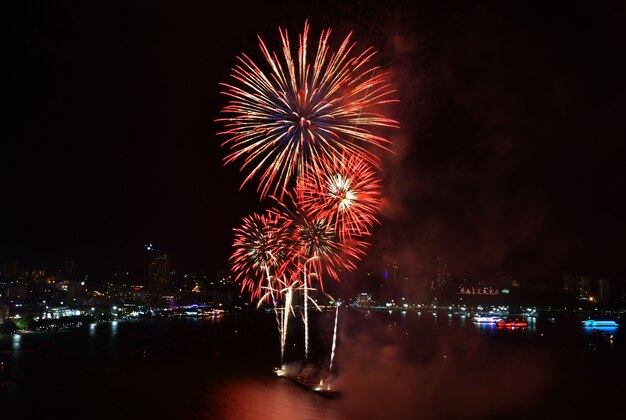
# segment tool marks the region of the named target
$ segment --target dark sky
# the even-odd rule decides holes
[[[435,256],[444,256],[455,275],[477,276],[504,271],[531,281],[570,272],[625,279],[624,167],[625,51],[626,8],[621,1],[545,2],[466,1],[454,6],[437,1],[409,2],[370,1],[264,2],[151,1],[28,2],[7,0],[0,7],[0,50],[4,70],[0,85],[0,258],[17,258],[25,265],[50,267],[66,258],[75,258],[82,272],[104,279],[117,263],[133,267],[149,240],[170,254],[174,270],[212,272],[225,266],[231,251],[232,231],[249,212],[267,207],[259,201],[252,185],[239,190],[242,178],[235,165],[223,168],[218,125],[214,122],[225,102],[218,89],[241,51],[259,58],[256,35],[275,42],[279,25],[298,33],[307,17],[315,35],[330,25],[336,42],[352,29],[359,46],[374,46],[379,52],[377,62],[390,70],[400,103],[388,111],[403,127],[391,133],[396,153],[385,156],[384,182],[387,203],[363,268],[375,268],[394,260],[410,273],[432,273]]]

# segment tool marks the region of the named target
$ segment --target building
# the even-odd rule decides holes
[[[1,305],[0,303],[0,323],[6,322],[4,321],[9,318],[10,314],[10,307],[7,305]]]
[[[359,308],[369,308],[374,305],[372,304],[374,303],[371,294],[364,292],[357,295],[354,305]]]
[[[610,296],[610,281],[606,278],[593,278],[588,275],[579,275],[565,274],[563,278],[563,291],[565,294],[572,295],[581,300],[600,301],[607,301]]]
[[[6,278],[13,279],[17,278],[18,274],[18,261],[15,259],[10,259],[8,260],[4,260],[0,265],[0,277],[4,277]]]
[[[610,296],[610,283],[609,279],[605,278],[600,278],[596,280],[596,284],[595,296],[596,300],[601,302],[609,300]]]
[[[447,260],[441,257],[437,257],[437,269],[436,274],[431,283],[431,288],[430,286],[432,292],[439,292],[443,291],[447,289],[451,286],[452,281],[452,277],[449,271],[448,266]]]
[[[24,284],[14,284],[8,286],[6,290],[6,297],[10,299],[22,300],[26,300],[28,296],[28,285]]]
[[[77,280],[77,276],[76,261],[72,259],[69,259],[65,261],[63,272],[63,280]]]
[[[591,292],[591,277],[586,275],[579,275],[565,274],[563,278],[563,291],[567,294],[574,295],[577,297],[587,297]]]
[[[145,282],[145,290],[151,293],[168,293],[170,290],[170,264],[167,254],[158,250],[150,243],[146,248]]]
[[[128,286],[124,285],[119,287],[118,291],[116,295],[122,302],[127,303],[138,303],[138,304],[146,302],[146,296],[142,286],[138,285],[132,285]]]
[[[86,289],[84,281],[67,281],[67,296],[70,300],[82,298],[86,297]]]

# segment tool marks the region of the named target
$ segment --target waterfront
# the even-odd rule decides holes
[[[508,330],[474,325],[469,318],[457,314],[395,311],[342,311],[337,348],[337,385],[345,395],[339,400],[326,399],[273,375],[270,370],[280,362],[274,314],[261,312],[230,313],[210,318],[177,318],[113,322],[85,325],[77,329],[0,336],[1,378],[9,381],[0,391],[2,418],[21,419],[43,417],[215,419],[219,418],[344,419],[361,418],[541,418],[555,417],[580,418],[609,414],[621,403],[619,399],[625,390],[626,352],[622,326],[608,335],[581,326],[579,313],[540,314],[525,330]],[[312,319],[311,358],[320,367],[327,366],[332,334],[332,313],[326,312]],[[301,323],[294,320],[285,361],[299,363]]]

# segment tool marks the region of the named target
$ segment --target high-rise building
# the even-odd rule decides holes
[[[84,281],[67,281],[67,293],[68,299],[72,300],[73,299],[82,298],[86,296],[86,289]]]
[[[64,278],[63,280],[77,280],[77,275],[76,264],[75,260],[71,259],[65,260],[65,264],[63,272]]]
[[[609,279],[605,278],[598,278],[595,283],[596,287],[596,299],[599,301],[607,301],[610,296],[610,283]]]
[[[565,293],[573,295],[579,298],[585,298],[591,294],[591,277],[586,275],[579,275],[565,274],[563,280],[563,290]]]
[[[170,286],[170,266],[167,254],[158,250],[151,243],[146,246],[145,286],[145,288],[148,292],[157,293],[165,293],[169,292]]]
[[[452,279],[451,275],[448,268],[447,260],[441,257],[437,257],[437,271],[435,276],[431,282],[431,291],[442,291],[446,289],[451,285]]]

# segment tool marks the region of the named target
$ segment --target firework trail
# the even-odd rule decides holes
[[[398,128],[398,122],[374,111],[381,105],[398,101],[391,97],[394,93],[387,81],[388,75],[370,62],[376,53],[371,47],[358,54],[350,33],[335,51],[329,45],[331,29],[323,30],[313,54],[309,48],[309,24],[305,21],[304,30],[299,36],[297,53],[293,52],[287,30],[278,28],[282,45],[282,55],[270,50],[260,36],[259,46],[265,60],[262,67],[246,54],[241,54],[232,71],[233,83],[223,83],[223,92],[230,100],[221,112],[229,116],[216,120],[225,123],[225,130],[218,134],[228,137],[221,144],[230,150],[224,161],[224,165],[243,159],[240,169],[249,171],[241,186],[256,177],[260,178],[257,190],[263,198],[270,194],[282,196],[283,192],[289,189],[291,181],[303,174],[308,165],[316,172],[320,172],[327,160],[346,153],[358,155],[372,166],[379,167],[380,160],[373,150],[380,149],[389,150],[390,141],[372,133],[371,128],[391,127]]]
[[[279,330],[281,354],[281,365],[283,365],[288,327],[289,315],[293,312],[292,305],[294,290],[298,283],[293,283],[290,285],[280,279],[278,282],[282,287],[281,289],[277,289],[266,287],[267,291],[266,294],[259,299],[257,305],[258,309],[264,301],[264,298],[274,294],[275,293],[284,295],[283,301],[283,305],[280,316],[278,315],[278,311],[275,306],[276,319],[279,326]]]
[[[268,290],[265,295],[260,298],[257,304],[257,309],[261,306],[265,297],[273,293],[284,294],[283,305],[281,312],[279,329],[281,342],[281,365],[283,361],[288,330],[288,323],[290,314],[294,316],[292,303],[295,292],[303,288],[298,282],[293,282],[288,285],[286,281],[279,280],[278,283],[283,287],[280,289],[272,289],[268,287],[264,288]],[[319,311],[321,311],[321,309],[314,299],[308,298]]]
[[[333,363],[335,354],[336,343],[337,329],[338,319],[339,307],[341,304],[341,302],[336,302],[336,313],[334,326],[333,337],[331,352],[330,364],[329,369],[329,375],[332,374]]]
[[[356,155],[330,159],[317,173],[310,167],[298,180],[297,194],[305,213],[314,214],[334,226],[342,242],[352,237],[367,236],[371,234],[370,230],[378,221],[375,215],[381,210],[381,192],[380,183],[371,165]]]
[[[317,304],[315,300],[309,296],[309,290],[317,290],[312,288],[307,284],[311,281],[306,281],[307,277],[306,262],[303,266],[303,284],[302,288],[304,292],[304,301],[303,310],[304,314],[303,319],[305,330],[305,363],[308,359],[309,339],[308,305],[308,302],[311,301],[316,308],[320,311],[322,310]],[[311,276],[315,276],[315,273],[310,273],[308,276],[309,280]]]
[[[308,293],[309,287],[309,276],[307,276],[307,271],[306,264],[311,261],[319,257],[315,256],[303,263],[303,278],[304,300],[304,316],[305,338],[305,363],[308,359],[309,339],[308,307],[308,303],[309,297]]]
[[[242,282],[242,291],[248,289],[251,293],[252,299],[260,297],[258,307],[263,301],[271,300],[281,340],[283,335],[283,328],[276,301],[274,284],[278,282],[286,264],[289,254],[291,235],[288,226],[288,222],[280,213],[271,210],[263,214],[253,213],[252,215],[245,217],[241,227],[234,229],[235,237],[233,246],[234,251],[231,257],[233,264],[232,270],[236,275],[235,280]],[[281,364],[284,354],[284,346],[281,346]],[[268,285],[264,286],[263,275]],[[268,291],[262,295],[264,289]]]
[[[282,323],[281,346],[281,362],[284,357],[288,327],[288,323],[289,317],[291,311],[291,307],[293,292],[291,288],[287,288],[285,295],[284,301],[283,316]]]

